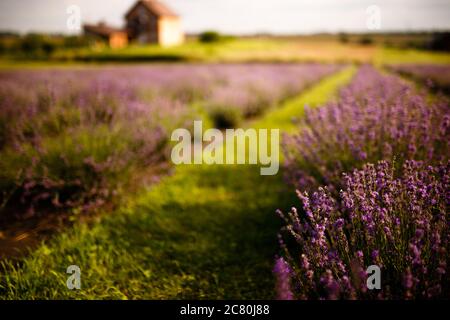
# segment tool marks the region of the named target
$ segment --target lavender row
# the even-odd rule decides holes
[[[376,165],[369,164],[343,177],[344,188],[338,197],[333,197],[326,187],[311,194],[298,192],[298,196],[303,203],[301,212],[294,208],[286,215],[279,213],[286,223],[280,234],[280,243],[285,258],[278,258],[275,270],[278,280],[278,297],[284,299],[416,299],[447,298],[450,293],[450,283],[448,275],[450,229],[448,222],[448,201],[450,176],[449,165],[429,166],[420,161],[405,161],[400,175],[396,175],[391,164],[382,160]],[[367,267],[377,265],[381,271],[381,290],[369,290],[367,283]]]
[[[450,65],[392,65],[387,68],[391,70],[398,73],[412,78],[427,85],[427,87],[436,90],[441,90],[446,93],[450,93]]]
[[[380,160],[395,160],[400,166],[405,159],[426,160],[430,165],[448,159],[450,120],[448,100],[440,99],[428,104],[425,95],[417,94],[410,86],[394,76],[380,74],[371,67],[364,66],[358,72],[350,85],[342,90],[339,101],[320,108],[312,109],[307,108],[298,134],[286,137],[284,141],[286,177],[289,182],[298,188],[310,190],[322,185],[328,186],[331,191],[339,191],[342,173],[358,168],[368,162],[374,163]]]
[[[194,119],[203,118],[205,114],[216,115],[219,108],[234,110],[244,117],[253,115],[290,96],[298,93],[308,85],[326,75],[336,71],[339,67],[328,65],[167,65],[116,67],[98,67],[86,69],[69,69],[14,71],[0,72],[0,209],[8,204],[15,207],[12,211],[22,215],[23,209],[28,209],[28,216],[53,208],[82,206],[88,209],[102,204],[126,187],[126,183],[142,168],[157,167],[167,159],[170,133],[176,127],[191,127]]]
[[[439,99],[429,104],[424,95],[416,93],[410,86],[394,76],[382,75],[372,68],[364,65],[359,71],[350,85],[341,91],[341,101],[320,108],[307,110],[305,118],[300,127],[300,133],[285,139],[287,182],[298,189],[298,195],[302,205],[301,209],[294,208],[287,214],[279,213],[286,224],[280,232],[280,245],[283,253],[276,263],[275,269],[278,297],[283,299],[373,299],[436,298],[448,297],[450,288],[448,273],[449,247],[448,201],[449,197],[449,105],[447,99]],[[382,269],[382,290],[369,290],[366,283],[368,275],[366,267],[374,264]]]

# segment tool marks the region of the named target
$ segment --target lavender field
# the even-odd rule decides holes
[[[31,71],[1,72],[0,77],[0,202],[5,213],[2,217],[8,225],[8,219],[45,215],[48,211],[78,207],[85,211],[94,209],[102,205],[132,183],[137,183],[135,175],[142,177],[142,170],[149,168],[158,168],[168,162],[169,143],[170,133],[176,128],[191,128],[195,119],[204,120],[212,126],[220,129],[238,127],[242,121],[262,114],[283,101],[296,95],[325,76],[337,71],[339,67],[331,65],[287,65],[164,65],[149,67],[118,67],[77,70]]]
[[[4,257],[0,270],[0,297],[8,299],[274,299],[432,299],[449,297],[450,287],[448,274],[449,254],[448,196],[449,192],[449,98],[443,92],[436,94],[426,86],[415,86],[393,69],[381,70],[369,65],[353,66],[318,64],[175,64],[161,65],[98,67],[74,69],[0,71],[0,248]],[[173,165],[170,160],[171,132],[180,127],[192,131],[193,120],[201,120],[209,128],[257,128],[280,129],[283,134],[280,172],[274,176],[260,176],[258,167],[251,165]],[[83,271],[83,290],[71,291],[65,289],[65,266],[76,263]],[[367,268],[370,264],[380,266],[383,282],[380,290],[367,290]],[[50,231],[40,225],[47,220],[62,220],[58,228]],[[33,238],[28,247],[19,244]]]

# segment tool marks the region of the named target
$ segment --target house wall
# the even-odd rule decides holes
[[[134,40],[140,43],[158,43],[158,18],[154,15],[149,12],[143,5],[138,5],[129,15],[126,22],[126,26],[130,39]]]
[[[162,46],[172,46],[182,44],[184,41],[184,33],[182,32],[181,23],[180,19],[175,17],[161,17],[158,21],[158,43]]]
[[[109,42],[110,47],[114,49],[119,49],[127,46],[128,42],[128,37],[127,33],[123,32],[115,32],[110,35]]]

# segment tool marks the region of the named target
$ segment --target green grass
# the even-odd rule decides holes
[[[155,45],[131,45],[123,49],[95,48],[76,50],[63,50],[55,54],[51,59],[57,61],[80,61],[97,63],[106,62],[207,62],[319,62],[327,63],[349,62],[370,62],[377,50],[377,46],[364,46],[353,44],[343,44],[336,41],[315,39],[287,39],[265,38],[237,38],[213,43],[201,43],[197,41],[190,40],[180,46],[168,47],[162,47]]]
[[[174,62],[178,61],[219,62],[247,62],[251,61],[294,62],[321,62],[328,63],[343,62],[350,63],[354,62],[361,63],[390,64],[401,63],[429,63],[446,64],[450,63],[450,53],[445,53],[414,49],[387,48],[381,45],[371,45],[345,44],[331,40],[322,40],[318,38],[288,39],[263,38],[257,39],[238,38],[214,43],[206,44],[191,40],[180,46],[165,48],[156,45],[136,46],[136,45],[117,50],[107,48],[98,50],[84,49],[78,52],[66,51],[61,53],[59,58],[98,62],[120,62],[161,61]]]
[[[340,84],[349,82],[357,69],[354,67],[349,67],[342,72],[322,80],[319,86],[314,86],[299,96],[286,102],[282,108],[274,109],[262,119],[257,121],[253,126],[259,128],[281,128],[286,132],[292,132],[297,127],[293,121],[303,115],[303,106],[307,105],[312,106],[323,104],[336,97],[336,88],[340,86]]]
[[[67,66],[71,68],[86,65],[103,65],[107,63],[176,62],[283,62],[359,63],[391,64],[402,63],[433,63],[446,64],[450,63],[450,54],[411,49],[387,48],[379,43],[372,45],[363,45],[355,43],[342,43],[332,38],[322,38],[318,36],[306,37],[282,38],[237,38],[206,44],[191,39],[179,46],[163,48],[157,45],[131,45],[122,49],[113,49],[106,47],[98,47],[79,49],[60,49],[47,59],[35,60],[22,60],[9,56],[9,60],[4,57],[0,58],[0,69],[34,68]]]
[[[105,48],[95,49],[95,48],[76,50],[64,50],[57,53],[53,58],[57,60],[67,60],[99,62],[134,62],[157,61],[166,62],[189,61],[197,62],[196,61],[208,62],[227,60],[233,60],[233,57],[249,52],[254,54],[261,52],[273,51],[278,52],[286,47],[289,44],[283,41],[267,40],[269,39],[257,40],[226,40],[215,43],[210,43],[206,44],[195,41],[188,41],[183,45],[171,47],[161,47],[157,45],[131,45],[122,49],[115,49]]]
[[[274,212],[277,208],[286,209],[297,203],[294,192],[284,184],[281,174],[273,176],[260,176],[259,166],[239,165],[185,165],[177,167],[174,175],[164,178],[161,182],[138,195],[129,203],[116,212],[100,217],[89,225],[80,223],[41,246],[27,257],[17,262],[7,261],[3,263],[4,271],[0,279],[0,298],[33,299],[75,298],[90,299],[110,298],[115,299],[254,299],[273,298],[274,288],[272,269],[274,258],[277,251],[277,234],[280,224]],[[338,88],[347,82],[354,72],[354,68],[347,69],[322,81],[297,98],[287,102],[278,109],[266,115],[261,121],[252,123],[252,127],[278,128],[292,131],[291,118],[302,115],[303,104],[315,105],[323,103],[335,94]],[[82,290],[69,291],[66,287],[66,267],[73,263],[81,267]]]
[[[450,54],[441,52],[432,52],[423,50],[409,49],[380,48],[377,54],[374,58],[374,63],[378,65],[389,64],[450,64]]]

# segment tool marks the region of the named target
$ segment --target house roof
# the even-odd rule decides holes
[[[142,0],[138,2],[126,13],[125,17],[127,17],[140,5],[144,5],[145,8],[158,17],[164,17],[162,16],[173,17],[178,17],[178,15],[163,3],[157,0]]]
[[[120,29],[109,26],[102,22],[99,23],[95,25],[89,24],[85,24],[83,27],[85,32],[89,32],[101,36],[107,37],[114,33],[120,32],[124,32],[126,31]]]

